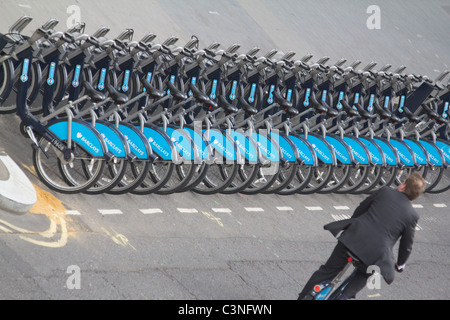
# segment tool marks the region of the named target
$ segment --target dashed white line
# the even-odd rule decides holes
[[[307,206],[305,207],[307,210],[314,211],[318,211],[323,210],[322,207],[318,206]]]
[[[259,207],[245,207],[244,209],[249,212],[260,212],[264,211],[264,209]]]
[[[288,206],[284,206],[280,207],[275,207],[278,209],[276,210],[283,211],[293,211],[293,208]]]
[[[335,206],[333,207],[337,210],[348,210],[351,209],[347,206]]]
[[[110,215],[123,214],[123,212],[121,210],[117,209],[98,209],[99,212],[103,215]]]
[[[144,214],[148,215],[149,214],[160,213],[164,212],[161,209],[157,208],[150,208],[146,209],[140,209],[139,211]]]
[[[432,205],[435,207],[442,208],[447,207],[447,205],[443,203],[437,203]]]
[[[423,208],[423,205],[419,204],[413,204],[413,206],[412,204],[413,208]]]
[[[351,218],[349,215],[342,214],[338,215],[335,215],[333,214],[331,215],[333,219],[337,221],[341,220],[345,220]]]
[[[212,210],[213,211],[217,213],[230,213],[232,212],[231,209],[227,208],[211,208]]]
[[[178,211],[182,213],[197,213],[198,211],[197,209],[193,208],[177,208]]]

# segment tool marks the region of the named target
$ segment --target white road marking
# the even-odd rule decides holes
[[[293,208],[291,207],[286,206],[282,207],[275,207],[280,211],[293,211]]]
[[[212,210],[213,211],[217,213],[230,213],[232,212],[231,209],[227,208],[211,208]]]
[[[322,207],[318,206],[307,206],[305,207],[307,210],[314,211],[318,211],[323,210]]]
[[[412,204],[413,208],[423,208],[423,205],[419,204],[413,204],[413,206]]]
[[[331,215],[334,220],[337,221],[349,219],[352,218],[348,215],[342,214],[335,215],[333,214]]]
[[[98,209],[99,212],[103,215],[110,215],[123,214],[123,212],[121,210],[117,209]]]
[[[177,208],[178,211],[182,213],[197,213],[198,211],[197,209],[193,208]]]
[[[348,210],[351,209],[347,206],[335,206],[333,207],[337,210]]]
[[[244,209],[249,212],[260,212],[264,211],[264,209],[259,207],[245,207]]]
[[[140,209],[139,211],[144,214],[149,214],[160,213],[164,212],[160,209],[158,208],[149,208],[147,209]]]
[[[447,205],[443,203],[437,203],[432,205],[435,207],[442,208],[447,207]]]

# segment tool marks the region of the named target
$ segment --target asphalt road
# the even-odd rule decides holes
[[[201,196],[190,192],[165,196],[63,195],[48,191],[35,177],[31,161],[30,143],[19,134],[19,119],[14,115],[1,115],[0,120],[0,144],[21,167],[38,189],[38,204],[28,213],[20,216],[0,211],[0,299],[236,299],[269,300],[294,299],[312,272],[327,258],[336,240],[321,228],[326,223],[349,216],[364,197],[348,195],[279,196],[275,195],[223,195]],[[196,0],[144,1],[60,1],[2,0],[0,14],[0,32],[6,32],[9,25],[25,13],[34,19],[24,32],[29,32],[50,18],[59,19],[61,31],[73,20],[78,9],[88,34],[103,26],[111,27],[110,36],[114,37],[126,28],[133,28],[137,39],[150,31],[158,35],[155,40],[161,42],[171,35],[178,35],[180,44],[186,43],[192,35],[196,35],[204,47],[216,40],[225,47],[238,42],[243,52],[257,45],[264,52],[274,48],[284,52],[293,50],[298,58],[308,53],[314,54],[313,61],[328,55],[331,63],[345,57],[350,62],[358,59],[366,63],[376,61],[379,67],[390,63],[394,68],[405,64],[407,72],[424,74],[433,78],[450,65],[450,3],[445,1],[294,1]],[[392,300],[449,299],[450,235],[449,202],[447,194],[426,195],[414,202],[420,215],[414,250],[406,269],[390,287],[382,281],[380,289],[364,289],[357,298],[365,300],[386,299]],[[371,5],[377,5],[380,10],[380,29],[369,29],[366,24],[371,15],[366,9]]]

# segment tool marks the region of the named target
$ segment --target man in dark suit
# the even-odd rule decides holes
[[[346,287],[339,299],[354,298],[357,292],[364,288],[368,279],[372,274],[367,272],[369,266],[377,266],[385,281],[389,284],[393,283],[395,270],[401,272],[411,252],[414,239],[415,230],[419,216],[412,206],[411,201],[417,198],[425,191],[425,181],[419,173],[415,172],[409,176],[406,180],[395,189],[388,187],[384,187],[367,197],[355,210],[353,216],[349,219],[335,222],[325,225],[324,229],[329,231],[338,239],[338,243],[327,262],[318,269],[311,277],[299,295],[298,300],[302,299],[312,290],[315,285],[327,280],[332,280],[346,265],[349,252],[360,260],[361,264],[358,268],[356,275]],[[394,262],[393,247],[400,238],[397,263]]]

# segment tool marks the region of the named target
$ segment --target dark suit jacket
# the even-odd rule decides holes
[[[367,266],[374,265],[379,266],[381,274],[389,285],[394,280],[395,268],[395,261],[393,253],[393,247],[399,238],[400,240],[397,262],[399,266],[405,264],[411,252],[414,238],[415,230],[419,216],[412,206],[411,202],[405,194],[389,187],[384,187],[371,195],[361,202],[350,219],[335,222],[325,225],[324,228],[328,230]],[[339,237],[338,234],[343,231]]]

